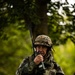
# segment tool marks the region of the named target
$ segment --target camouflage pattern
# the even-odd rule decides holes
[[[34,44],[34,46],[38,45],[42,45],[50,47],[52,46],[52,43],[51,38],[46,35],[40,35],[36,37]]]
[[[58,66],[56,62],[54,62],[54,60],[50,60],[50,58],[48,61],[44,61],[44,64],[46,69],[45,70],[41,69],[41,63],[38,65],[37,65],[33,62],[34,56],[32,54],[32,56],[25,59],[23,61],[19,67],[16,73],[16,75],[64,75],[63,71],[62,70],[59,65]]]
[[[58,64],[54,61],[52,53],[52,50],[48,50],[47,54],[44,56],[44,60],[43,63],[44,61],[45,71],[42,67],[42,66],[41,62],[39,65],[37,65],[33,62],[35,57],[35,51],[32,56],[25,58],[19,67],[16,73],[16,75],[64,75],[64,73]],[[52,43],[51,39],[47,36],[45,35],[40,35],[35,39],[34,46],[38,45],[42,45],[46,46],[51,47]],[[49,47],[48,49],[50,49]],[[42,39],[43,39],[43,40],[42,41]]]

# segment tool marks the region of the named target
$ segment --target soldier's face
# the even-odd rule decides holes
[[[47,47],[45,46],[36,46],[36,51],[38,52],[43,56],[45,56],[47,51]]]

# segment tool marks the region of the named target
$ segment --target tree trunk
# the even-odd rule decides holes
[[[36,10],[36,14],[39,18],[39,22],[38,25],[34,25],[34,28],[32,29],[33,31],[33,39],[37,38],[35,37],[41,34],[46,34],[47,36],[48,32],[48,30],[47,26],[48,28],[47,23],[47,13],[46,15],[47,11],[47,4],[45,0],[36,0],[36,8],[37,6]]]
[[[40,22],[37,21],[37,23],[32,23],[31,19],[27,17],[30,15],[26,16],[28,15],[25,15],[25,20],[27,25],[29,25],[30,31],[33,37],[33,42],[36,37],[37,36],[41,34],[46,34],[47,36],[48,32],[47,19],[47,1],[45,0],[37,0],[35,1],[36,5],[36,12],[37,20],[40,20],[38,21]],[[35,18],[34,17],[34,19],[35,19]]]

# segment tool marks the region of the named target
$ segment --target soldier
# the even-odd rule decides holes
[[[16,73],[16,75],[64,75],[63,71],[62,70],[58,64],[54,61],[53,56],[53,51],[52,42],[50,38],[46,35],[40,35],[36,37],[34,44],[34,48],[35,52],[29,57],[25,58],[19,67]]]

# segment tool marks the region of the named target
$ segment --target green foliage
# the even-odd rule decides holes
[[[73,75],[73,74],[75,71],[75,52],[74,54],[75,50],[75,46],[73,42],[69,39],[68,39],[66,43],[67,44],[62,45],[62,44],[58,46],[53,47],[55,48],[55,54],[54,55],[55,59],[60,65],[64,71],[65,73],[65,75]]]
[[[23,30],[23,25],[19,26],[18,27],[17,22],[14,26],[14,24],[9,26],[10,27],[5,27],[4,30],[3,34],[0,38],[0,74],[3,75],[15,75],[17,69],[20,63],[22,62],[23,58],[27,56],[32,54],[33,51],[32,50],[31,43],[30,34],[28,30],[24,29]],[[72,75],[74,73],[75,69],[75,52],[74,54],[75,50],[75,46],[73,42],[69,39],[68,39],[66,43],[64,44],[65,45],[61,44],[58,46],[54,46],[54,51],[55,49],[54,56],[55,59],[57,63],[58,62],[64,71],[65,73],[65,75]]]
[[[18,28],[20,27],[15,25],[11,25],[8,27],[4,28],[4,30],[3,34],[0,38],[0,75],[15,75],[17,69],[21,61],[25,56],[29,55],[33,52],[31,48],[31,43],[30,34],[28,30],[23,30],[22,26],[21,28],[20,26],[21,29]]]
[[[39,18],[36,14],[36,13],[38,14],[39,10],[37,10],[38,12],[36,12],[36,9],[38,8],[36,4],[36,0],[4,0],[0,0],[0,75],[15,75],[15,73],[19,65],[23,58],[27,56],[32,54],[32,45],[30,37],[30,33],[29,32],[26,28],[26,23],[28,24],[27,27],[31,22],[33,25],[34,26],[39,24],[37,23],[40,23],[38,18]],[[68,7],[64,7],[63,10],[64,11],[66,15],[64,15],[63,11],[61,16],[58,12],[58,11],[60,7],[62,4],[58,2],[56,2],[52,3],[51,1],[47,0],[40,0],[44,2],[44,1],[48,1],[48,4],[49,6],[47,10],[49,12],[53,15],[49,16],[48,17],[48,33],[50,37],[51,37],[54,44],[54,45],[58,45],[56,46],[54,46],[55,51],[54,55],[55,59],[62,67],[65,73],[65,75],[73,75],[73,74],[75,71],[75,54],[75,25],[72,25],[74,20],[74,18],[75,16],[73,16],[71,10],[70,12]],[[60,22],[62,22],[66,24],[67,25],[61,25]],[[42,18],[41,21],[43,20]],[[64,34],[63,32],[64,30]],[[67,0],[66,1],[67,3]],[[63,15],[65,16],[62,16]]]

